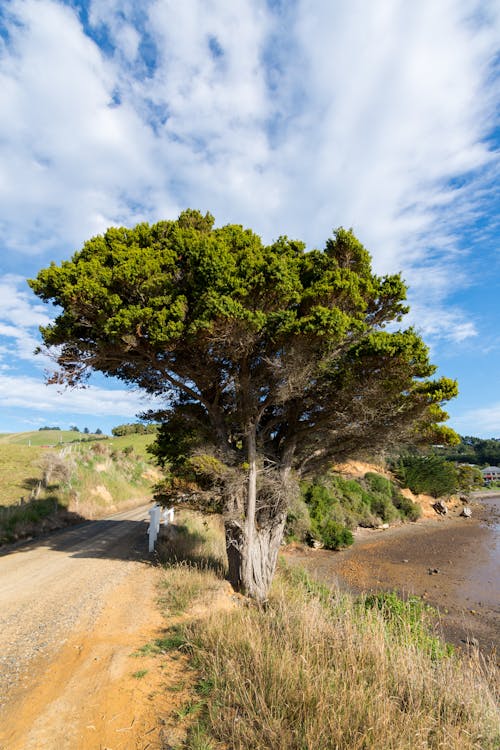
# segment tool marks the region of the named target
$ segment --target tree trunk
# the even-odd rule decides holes
[[[269,519],[265,526],[253,529],[253,534],[248,538],[245,529],[233,521],[226,521],[225,527],[228,564],[228,579],[235,590],[240,592],[260,602],[266,601],[275,571],[279,549],[282,541],[286,518],[286,512],[280,512],[278,516]]]

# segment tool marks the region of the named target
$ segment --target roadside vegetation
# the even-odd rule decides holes
[[[148,459],[147,443],[154,439],[154,435],[130,435],[125,438],[91,440],[84,442],[67,442],[54,448],[45,448],[36,445],[26,446],[24,433],[5,437],[0,452],[0,471],[2,478],[0,486],[0,545],[87,519],[96,518],[146,501],[152,497],[152,487],[159,477],[158,471]]]
[[[292,500],[287,519],[286,537],[288,541],[296,540],[308,543],[319,543],[327,549],[336,549],[353,544],[352,532],[357,526],[376,527],[382,524],[405,520],[414,521],[420,517],[421,511],[420,506],[402,495],[399,486],[387,477],[375,472],[367,472],[362,479],[349,478],[335,472],[328,472],[312,482],[302,482],[299,495]]]
[[[221,526],[184,514],[179,532],[168,541],[165,575],[166,610],[169,615],[185,610],[162,639],[159,658],[170,659],[176,654],[187,661],[182,683],[183,703],[171,718],[171,727],[183,725],[184,737],[177,746],[194,750],[226,748],[237,750],[301,750],[305,749],[340,750],[402,750],[450,748],[492,750],[500,745],[500,721],[495,666],[484,661],[475,649],[466,654],[455,652],[439,638],[436,613],[415,596],[405,602],[393,593],[360,598],[333,591],[311,579],[303,570],[280,565],[266,605],[260,607],[237,595],[229,594],[222,579],[223,557],[219,557],[219,568],[212,564],[223,547],[215,542]],[[204,547],[203,530],[209,541]],[[194,561],[188,558],[194,549]]]

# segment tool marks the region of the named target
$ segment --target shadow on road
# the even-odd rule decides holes
[[[69,527],[49,533],[31,540],[18,542],[4,547],[0,549],[0,557],[15,553],[28,553],[39,548],[62,552],[73,558],[101,558],[148,562],[150,565],[154,560],[154,555],[148,553],[147,519],[117,518],[93,521],[85,521]]]

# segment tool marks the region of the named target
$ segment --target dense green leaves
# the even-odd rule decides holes
[[[170,408],[159,417],[164,423],[157,450],[160,459],[180,466],[193,450],[211,452],[236,469],[245,463],[246,437],[251,426],[255,430],[259,456],[277,467],[315,474],[331,461],[394,439],[430,439],[446,415],[440,405],[456,394],[456,383],[447,379],[429,380],[435,369],[428,360],[428,349],[414,330],[387,330],[386,325],[400,320],[406,311],[404,284],[398,275],[379,277],[371,272],[369,253],[349,230],[338,229],[326,243],[325,250],[306,252],[302,243],[283,236],[267,247],[256,234],[235,224],[214,229],[212,216],[188,209],[175,221],[162,221],[154,225],[141,224],[132,229],[114,228],[90,240],[70,260],[43,270],[30,283],[37,295],[60,306],[60,315],[41,331],[46,344],[54,349],[59,368],[59,381],[75,384],[94,368],[166,398]]]

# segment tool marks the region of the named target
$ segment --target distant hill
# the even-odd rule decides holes
[[[25,432],[0,434],[0,444],[4,443],[20,445],[43,446],[56,446],[62,443],[77,442],[92,440],[106,439],[106,436],[91,433],[87,434],[81,432],[66,430],[38,430]]]

